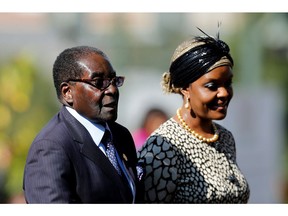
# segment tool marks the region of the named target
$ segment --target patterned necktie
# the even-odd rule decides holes
[[[121,171],[119,166],[117,162],[116,153],[116,151],[114,145],[113,145],[111,136],[110,131],[106,129],[102,141],[103,139],[103,144],[105,145],[106,149],[106,154],[108,158],[112,164],[115,168],[119,175],[121,175]]]

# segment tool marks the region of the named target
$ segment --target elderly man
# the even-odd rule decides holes
[[[27,203],[127,203],[142,202],[142,187],[137,175],[137,164],[136,152],[131,134],[127,129],[116,122],[119,93],[118,87],[123,85],[124,77],[117,76],[107,56],[99,49],[86,46],[80,46],[64,50],[56,59],[53,69],[53,78],[57,96],[62,105],[61,109],[39,133],[31,145],[25,166],[23,186],[25,197]]]

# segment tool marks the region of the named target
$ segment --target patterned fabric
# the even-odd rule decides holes
[[[112,142],[110,130],[106,130],[104,135],[103,138],[103,142],[106,148],[106,153],[108,158],[112,164],[115,168],[119,175],[121,175],[121,171],[117,161],[115,148]]]
[[[249,198],[250,192],[248,184],[245,178],[238,167],[236,161],[236,152],[233,134],[220,125],[216,124],[219,134],[219,138],[216,142],[208,144],[196,138],[190,133],[182,127],[172,118],[163,124],[149,137],[144,145],[138,153],[139,163],[143,163],[146,170],[145,183],[145,201],[149,203],[247,203]]]

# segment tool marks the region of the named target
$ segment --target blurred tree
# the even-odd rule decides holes
[[[47,92],[51,91],[43,74],[41,75],[29,55],[25,54],[20,54],[13,57],[7,62],[0,64],[0,84],[1,88],[0,97],[0,115],[1,119],[0,124],[0,185],[0,202],[7,202],[15,196],[22,194],[23,171],[27,153],[30,145],[36,134],[47,121],[53,115],[56,105]]]

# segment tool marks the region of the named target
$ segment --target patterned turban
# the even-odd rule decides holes
[[[170,67],[169,72],[165,72],[163,75],[162,85],[165,92],[180,93],[180,90],[189,86],[189,84],[193,82],[199,78],[203,75],[220,66],[228,66],[233,67],[233,60],[229,52],[230,52],[229,46],[224,42],[218,38],[216,39],[207,35],[202,37],[198,36],[183,42],[177,47],[171,59],[171,63]]]

